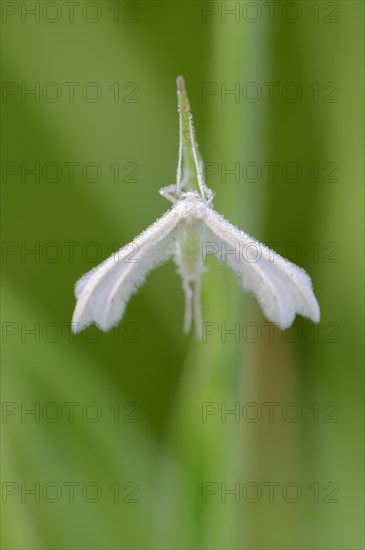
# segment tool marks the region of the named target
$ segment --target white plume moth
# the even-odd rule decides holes
[[[111,329],[123,316],[130,297],[144,282],[150,271],[167,260],[173,260],[181,277],[185,298],[184,332],[188,332],[194,319],[195,337],[201,340],[202,320],[200,293],[202,276],[205,270],[205,258],[208,253],[215,255],[219,261],[227,263],[237,274],[244,289],[254,293],[266,317],[281,328],[286,328],[291,325],[297,313],[318,323],[320,316],[319,306],[313,292],[310,278],[305,271],[282,257],[230,223],[212,208],[213,193],[205,184],[202,174],[202,164],[195,140],[193,123],[183,78],[178,76],[177,83],[179,122],[179,151],[176,183],[160,190],[161,195],[173,203],[173,207],[131,242],[120,249],[98,266],[87,273],[77,282],[75,290],[77,301],[72,324],[74,332],[79,332],[94,321],[104,331]],[[237,250],[245,250],[245,254],[236,254]]]

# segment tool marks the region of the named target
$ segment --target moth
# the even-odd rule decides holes
[[[84,275],[76,284],[75,291],[77,301],[72,322],[73,332],[79,332],[93,322],[103,331],[107,331],[117,324],[123,316],[130,298],[144,282],[150,271],[170,259],[174,261],[181,277],[185,297],[184,332],[188,333],[194,320],[195,338],[202,339],[201,282],[208,252],[215,255],[220,262],[228,264],[236,273],[243,288],[255,295],[266,317],[282,329],[290,327],[297,313],[318,323],[320,318],[320,310],[312,288],[311,279],[304,270],[284,258],[229,222],[213,209],[213,193],[207,186],[203,177],[203,165],[196,143],[192,116],[183,78],[178,76],[177,85],[179,124],[179,150],[176,183],[160,189],[160,194],[173,203],[172,207],[130,243],[119,250],[99,265]]]

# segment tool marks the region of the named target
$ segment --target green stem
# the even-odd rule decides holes
[[[190,106],[186,90],[184,78],[180,76],[176,80],[177,86],[178,108],[180,119],[181,130],[180,137],[182,141],[182,171],[185,176],[188,172],[188,179],[187,188],[192,191],[197,191],[203,194],[202,184],[201,183],[202,179],[200,175],[201,169],[201,162],[194,136],[193,118],[190,110]]]

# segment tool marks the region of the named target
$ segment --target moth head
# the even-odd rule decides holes
[[[204,184],[204,195],[202,192],[198,191],[192,191],[180,192],[179,195],[179,199],[182,200],[188,199],[189,200],[197,199],[204,203],[212,206],[212,201],[214,197],[214,192],[210,189]]]
[[[181,193],[180,202],[182,210],[182,218],[188,222],[193,223],[195,220],[203,218],[206,212],[207,205],[205,200],[204,200],[199,192],[190,191]]]

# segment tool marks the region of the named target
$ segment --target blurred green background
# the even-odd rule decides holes
[[[191,1],[85,2],[2,2],[2,320],[2,547],[10,549],[170,549],[174,548],[205,549],[334,549],[363,548],[363,220],[363,3],[355,1],[317,2],[207,2]],[[209,332],[202,343],[182,334],[183,300],[181,282],[171,262],[154,271],[130,303],[118,330],[103,335],[94,326],[74,337],[70,331],[76,280],[118,247],[130,241],[170,206],[157,192],[175,179],[178,136],[175,77],[185,75],[201,153],[206,163],[207,183],[216,193],[215,208],[237,225],[308,271],[323,313],[319,327],[299,317],[291,330],[281,332],[265,321],[253,296],[242,293],[231,270],[212,261],[203,279],[203,311]]]

